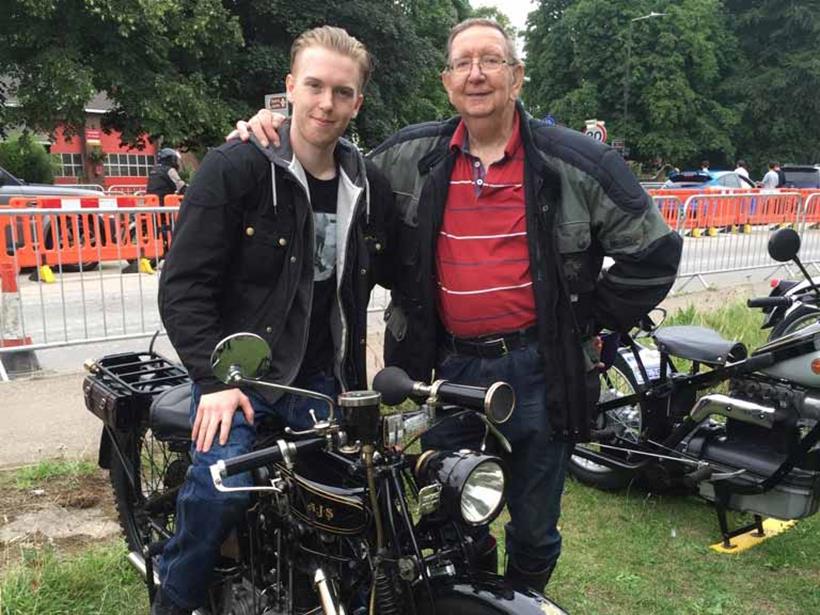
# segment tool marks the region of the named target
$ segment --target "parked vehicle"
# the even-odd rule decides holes
[[[101,196],[101,190],[62,185],[44,184],[32,184],[16,177],[4,168],[0,167],[0,207],[6,206],[11,198],[16,197],[41,196]]]
[[[252,503],[242,524],[223,546],[224,559],[209,590],[211,603],[199,613],[242,614],[374,614],[539,615],[565,612],[538,593],[510,586],[496,574],[472,570],[478,554],[469,529],[488,525],[503,508],[506,470],[501,458],[476,450],[409,452],[411,445],[430,425],[473,412],[487,425],[487,445],[510,446],[494,425],[510,417],[515,399],[510,386],[499,382],[485,389],[439,381],[430,386],[410,380],[400,369],[390,367],[376,375],[374,390],[340,394],[336,411],[334,400],[314,392],[261,381],[270,351],[263,339],[251,334],[235,334],[220,342],[211,358],[214,372],[223,382],[247,387],[268,388],[309,397],[329,406],[330,417],[301,434],[261,425],[256,451],[212,465],[211,475],[217,489],[230,492],[223,479],[241,472],[253,472]],[[109,469],[120,520],[130,550],[129,561],[145,575],[151,594],[154,590],[154,559],[174,530],[175,499],[189,465],[190,433],[190,384],[185,370],[150,351],[110,355],[87,364],[91,373],[83,383],[87,408],[104,421],[99,463]],[[380,416],[381,399],[393,406],[408,398],[424,403],[419,410]]]
[[[785,180],[785,186],[789,188],[820,188],[820,165],[784,165],[780,167],[784,174]]]
[[[661,188],[666,189],[686,189],[719,190],[723,189],[746,190],[756,188],[755,182],[733,171],[699,171],[687,171],[671,174]]]
[[[16,177],[0,166],[0,209],[6,208],[13,197],[49,197],[53,196],[78,197],[100,197],[103,193],[99,190],[60,185],[42,184],[30,184]],[[50,250],[58,245],[56,237],[62,238],[65,244],[59,247],[66,249],[78,242],[83,244],[87,233],[93,243],[95,228],[105,228],[105,223],[100,216],[96,223],[90,215],[79,216],[77,225],[66,225],[66,233],[60,233],[56,225],[52,229],[52,216],[46,216],[42,222],[43,246]],[[24,246],[22,224],[18,219],[17,228],[13,229],[11,225],[5,226],[4,239],[4,247],[7,255],[11,255]],[[62,265],[66,271],[79,269],[89,271],[97,268],[99,264],[96,260],[75,265]],[[31,221],[32,226],[31,233],[34,238],[40,237],[38,227],[33,217]]]
[[[731,538],[753,527],[762,533],[762,515],[791,520],[815,514],[820,506],[820,401],[820,323],[815,322],[769,342],[750,354],[742,343],[725,339],[711,329],[694,326],[656,327],[647,321],[642,324],[643,335],[651,336],[655,348],[644,347],[628,334],[615,333],[604,346],[615,350],[611,366],[603,375],[598,424],[591,442],[576,446],[569,469],[581,481],[603,489],[620,488],[639,478],[656,488],[686,484],[715,504],[724,544],[729,547]],[[798,264],[799,235],[789,228],[775,232],[769,242],[769,254],[779,262],[793,260]],[[734,530],[728,529],[727,510],[755,513],[755,524]],[[707,391],[720,383],[728,384],[728,394]],[[770,298],[749,301],[750,307],[771,305]],[[682,360],[691,362],[690,370],[682,372]]]

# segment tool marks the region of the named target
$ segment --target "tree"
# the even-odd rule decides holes
[[[727,9],[745,57],[743,69],[732,82],[732,86],[744,101],[742,126],[738,134],[739,152],[762,171],[767,160],[773,159],[798,163],[820,163],[820,100],[817,94],[820,89],[820,0],[792,2],[726,0]]]
[[[17,137],[6,142],[0,143],[0,165],[9,172],[17,177],[33,183],[51,183],[53,180],[56,163],[48,153],[44,146],[34,140],[30,132],[24,132]]]
[[[739,58],[736,40],[726,23],[720,0],[681,0],[675,4],[646,0],[542,0],[529,17],[525,39],[528,81],[523,94],[530,108],[538,115],[553,113],[562,123],[580,129],[588,117],[606,120],[610,135],[625,137],[633,158],[645,160],[659,156],[683,165],[705,156],[720,163],[734,156],[733,133],[740,121],[739,107],[725,81],[733,72]],[[624,119],[624,87],[629,63],[629,116]],[[631,21],[652,11],[667,12],[665,17]]]
[[[84,107],[96,92],[105,92],[115,102],[115,109],[104,118],[105,127],[121,129],[124,139],[135,143],[141,132],[183,145],[219,139],[229,125],[227,119],[235,114],[240,101],[227,78],[241,51],[242,41],[236,18],[217,0],[142,2],[138,0],[54,0],[50,1],[13,0],[0,25],[0,75],[4,75],[3,96],[13,93],[20,107],[4,111],[0,126],[23,121],[32,128],[51,130],[60,121],[73,131],[85,124]]]
[[[443,117],[451,112],[439,79],[449,27],[472,13],[467,0],[353,0],[341,3],[329,0],[164,0],[160,3],[141,0],[12,0],[0,26],[0,104],[12,93],[20,106],[0,108],[0,129],[24,121],[30,127],[49,131],[62,122],[75,131],[85,124],[84,106],[96,92],[105,92],[116,107],[104,117],[104,127],[122,131],[124,140],[137,144],[140,132],[178,146],[199,147],[219,143],[237,118],[246,117],[261,106],[265,94],[282,90],[289,67],[289,47],[302,30],[327,23],[342,26],[366,44],[376,58],[376,69],[364,108],[351,129],[364,145],[371,147],[404,124]]]

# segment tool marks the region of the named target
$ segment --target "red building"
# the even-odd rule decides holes
[[[101,128],[100,122],[103,114],[111,108],[112,104],[103,94],[99,94],[86,105],[86,120],[85,129],[75,136],[68,138],[64,136],[63,129],[59,126],[55,129],[54,138],[49,147],[51,153],[57,156],[60,162],[61,170],[55,177],[55,184],[99,184],[109,190],[112,186],[144,187],[147,183],[148,172],[155,162],[156,145],[144,137],[142,149],[120,145],[120,133],[116,131],[106,134]]]

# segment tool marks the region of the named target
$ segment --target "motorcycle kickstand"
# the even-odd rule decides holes
[[[715,484],[715,506],[722,537],[722,545],[725,550],[733,549],[737,546],[731,543],[731,539],[747,532],[753,529],[757,531],[753,535],[762,538],[765,534],[762,522],[762,516],[758,514],[754,514],[754,522],[732,530],[729,530],[727,515],[729,494],[727,490]]]

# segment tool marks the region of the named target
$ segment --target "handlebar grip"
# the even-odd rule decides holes
[[[284,460],[284,452],[276,445],[224,460],[224,469],[220,474],[225,478],[269,464]],[[292,447],[291,456],[295,457],[300,452],[321,449],[325,442],[325,438],[313,438],[304,440],[287,443],[288,447]]]
[[[770,307],[791,306],[793,302],[793,297],[761,297],[759,298],[752,298],[747,300],[747,306],[750,308],[763,308]]]

